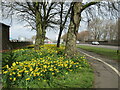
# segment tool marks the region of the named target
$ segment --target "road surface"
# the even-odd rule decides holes
[[[92,66],[93,67],[95,76],[94,81],[94,88],[118,88],[120,89],[120,76],[111,68],[105,64],[97,60],[98,58],[99,59],[107,63],[113,67],[119,72],[120,70],[119,66],[120,64],[118,62],[111,60],[110,60],[106,58],[104,58],[101,56],[92,52],[89,52],[85,50],[79,49],[77,50],[80,51],[81,54],[85,53],[83,54],[87,57],[86,58]],[[93,57],[88,57],[91,56]],[[95,58],[93,58],[94,56]],[[95,59],[96,57],[97,59]],[[114,90],[116,89],[112,89]],[[86,54],[88,55],[85,55]]]
[[[106,45],[98,45],[86,44],[77,44],[79,45],[90,46],[95,47],[106,48],[111,49],[118,50],[118,46],[114,46]]]

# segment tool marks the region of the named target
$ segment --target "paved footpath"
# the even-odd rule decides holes
[[[119,68],[118,67],[120,64],[118,66],[118,62],[111,60],[105,59],[107,58],[101,57],[101,56],[94,53],[90,52],[80,49],[78,49],[82,55],[83,53],[86,54],[84,53],[88,54],[86,55],[85,54],[86,58],[92,66],[94,70],[95,75],[94,84],[94,88],[119,88],[120,90],[120,76],[118,75],[120,70],[118,71]],[[107,65],[103,63],[104,61],[105,62],[116,69],[118,72],[118,74],[111,68]],[[96,58],[98,58],[103,61],[103,62],[99,61],[96,59],[94,59]],[[88,55],[93,56],[91,57],[87,56]],[[94,58],[93,57],[94,57],[96,57]]]

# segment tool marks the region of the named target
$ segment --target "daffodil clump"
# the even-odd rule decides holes
[[[3,84],[7,82],[14,85],[19,83],[19,82],[23,81],[23,83],[30,82],[31,82],[34,80],[42,81],[45,80],[49,82],[52,82],[53,78],[59,75],[62,75],[69,74],[69,72],[76,72],[77,70],[81,70],[85,67],[89,67],[88,63],[86,62],[85,57],[81,56],[76,56],[75,58],[71,59],[66,59],[66,57],[62,55],[62,53],[64,49],[64,47],[56,48],[55,45],[45,45],[41,47],[41,50],[27,49],[22,49],[14,50],[13,52],[16,58],[14,59],[17,60],[10,65],[5,65],[2,67],[3,79]],[[61,54],[58,54],[58,52],[61,52]]]

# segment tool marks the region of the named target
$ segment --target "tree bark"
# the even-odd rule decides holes
[[[37,31],[35,43],[35,49],[39,50],[41,45],[45,44],[44,43],[44,40],[42,31],[41,24],[39,24],[35,27],[37,27]]]
[[[82,3],[80,2],[73,2],[72,10],[71,14],[71,18],[69,27],[67,35],[67,39],[65,49],[65,55],[67,55],[67,57],[70,57],[75,55],[77,51],[76,47],[76,43],[77,35],[80,23],[81,19],[81,15]]]
[[[46,37],[45,38],[46,32],[46,28],[42,28],[42,39],[43,37],[42,45],[44,45],[44,41]]]
[[[60,20],[60,29],[58,38],[57,43],[57,47],[60,47],[60,41],[63,29],[62,19],[63,17],[62,18],[63,10],[63,3],[61,3],[61,7]]]
[[[35,15],[36,13],[35,17],[36,15],[36,30],[37,34],[36,35],[35,45],[35,49],[39,50],[41,45],[43,45],[44,44],[43,31],[41,20],[42,19],[41,16],[40,12],[37,10],[39,10],[39,6],[36,6],[36,10]],[[38,7],[38,8],[37,9],[37,7]]]
[[[63,29],[60,25],[60,31],[58,37],[57,43],[57,47],[60,47],[60,41]]]

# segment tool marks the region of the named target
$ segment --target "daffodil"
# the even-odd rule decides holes
[[[21,74],[18,74],[18,77],[21,77]]]
[[[47,65],[43,65],[43,68],[47,68]]]
[[[12,78],[8,78],[11,80],[12,80]]]
[[[53,71],[53,69],[51,68],[48,70]]]
[[[9,71],[5,71],[3,73],[5,74]]]
[[[76,67],[78,67],[77,64]]]
[[[30,78],[26,78],[26,80],[30,80]]]
[[[16,78],[13,78],[13,81],[16,81]]]
[[[18,64],[18,62],[15,63]]]
[[[52,73],[53,76],[55,73]]]
[[[38,80],[41,80],[39,77]]]
[[[27,73],[30,72],[26,70],[25,72]]]
[[[12,74],[13,73],[10,73],[10,77]]]
[[[34,69],[30,68],[30,72],[31,71]]]
[[[20,73],[24,71],[25,70],[19,70],[21,71],[17,71]]]
[[[15,75],[17,73],[13,72],[11,73]]]
[[[35,72],[34,75],[35,76],[36,76]]]
[[[69,65],[65,64],[64,66],[67,67]]]
[[[72,71],[74,70],[70,70],[68,71]]]
[[[15,61],[12,65],[12,66],[16,66],[16,65]]]
[[[39,77],[40,73],[39,72],[35,74],[37,74]]]
[[[8,64],[7,66],[6,64],[6,68],[9,68]]]

